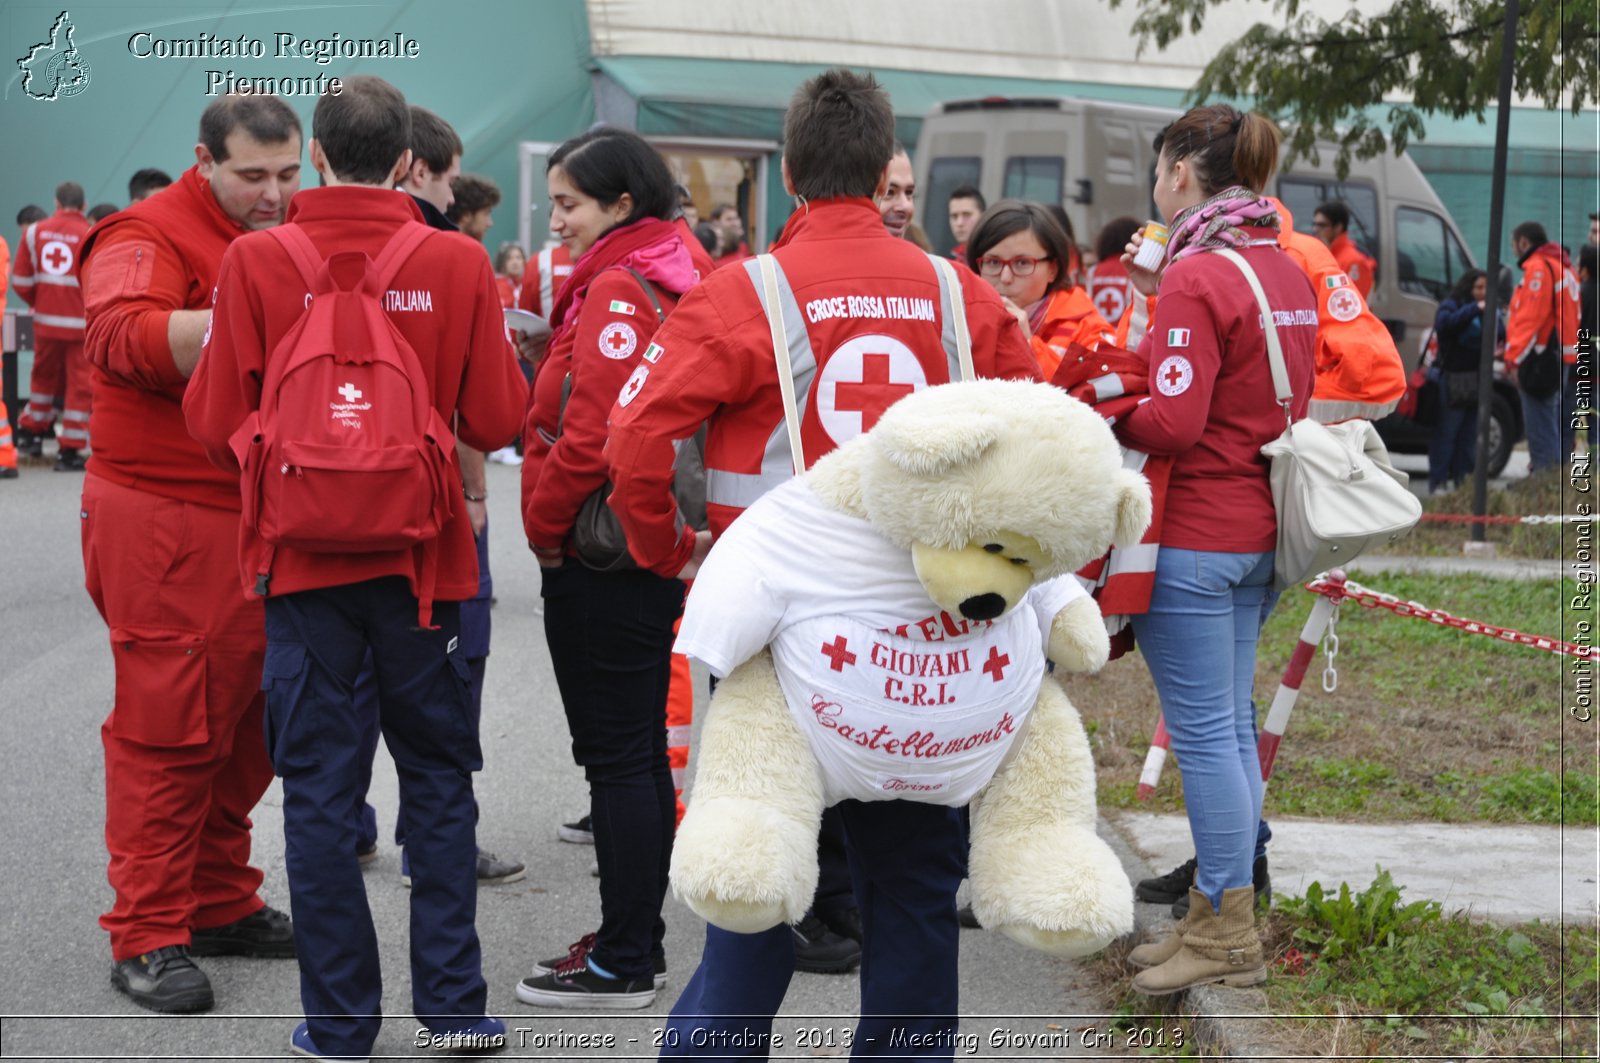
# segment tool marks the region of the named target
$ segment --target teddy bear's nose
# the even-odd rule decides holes
[[[1005,611],[1006,603],[1002,595],[992,592],[971,597],[961,602],[959,610],[963,617],[972,620],[991,620],[1000,616]]]

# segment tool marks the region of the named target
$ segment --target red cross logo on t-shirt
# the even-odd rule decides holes
[[[860,412],[862,416],[862,432],[869,431],[893,403],[917,390],[912,384],[897,384],[890,378],[891,357],[888,353],[864,353],[863,357],[863,379],[859,382],[840,382],[836,388],[835,408],[840,411]]]
[[[997,646],[991,646],[989,656],[982,669],[986,673],[990,674],[993,681],[997,683],[1003,681],[1003,670],[1011,664],[1009,656],[1001,652]]]
[[[857,660],[857,655],[847,650],[847,640],[842,636],[837,636],[832,643],[824,643],[821,648],[821,652],[830,659],[830,668],[836,672],[842,672],[846,665],[854,665]]]

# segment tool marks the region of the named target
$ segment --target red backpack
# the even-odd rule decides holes
[[[260,405],[235,434],[232,444],[242,466],[242,520],[268,544],[255,590],[266,596],[274,550],[279,546],[312,553],[360,553],[423,548],[418,582],[421,626],[430,627],[439,534],[451,514],[460,483],[450,467],[455,438],[431,403],[429,381],[414,350],[384,312],[381,300],[402,264],[436,230],[410,221],[397,231],[374,262],[363,252],[339,252],[323,260],[301,228],[293,223],[268,230],[290,257],[312,294],[303,315],[268,355]]]

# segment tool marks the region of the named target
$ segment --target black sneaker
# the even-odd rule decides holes
[[[552,972],[523,979],[516,988],[517,999],[525,1003],[540,1006],[575,1008],[613,1009],[635,1009],[647,1007],[655,1000],[656,990],[651,978],[606,978],[596,973],[587,964],[569,973]]]
[[[205,1011],[214,1007],[214,996],[208,977],[190,960],[188,946],[174,945],[160,948],[136,957],[113,964],[111,975],[111,984],[142,1007],[159,1012],[178,1013]]]
[[[19,469],[15,466],[0,466],[0,480],[11,479],[15,479],[20,476]]]
[[[856,941],[833,932],[813,913],[809,913],[799,922],[791,926],[794,941],[796,970],[809,973],[832,974],[845,974],[859,965],[862,953],[861,947]]]
[[[571,973],[587,965],[587,959],[595,944],[598,935],[590,932],[571,945],[565,955],[536,962],[531,973],[535,977],[551,973]],[[656,989],[664,987],[668,975],[664,953],[654,957],[653,983]]]
[[[971,905],[966,905],[958,908],[958,922],[961,927],[972,929],[981,929],[982,925],[976,916]]]
[[[376,860],[379,846],[377,840],[357,846],[356,855],[359,863],[364,866]]]
[[[1255,905],[1259,908],[1270,907],[1271,891],[1267,857],[1264,853],[1254,861],[1252,870],[1255,895]],[[1189,908],[1189,897],[1187,893],[1173,904],[1170,912],[1174,919],[1182,919],[1187,915]]]
[[[560,841],[576,844],[594,844],[594,839],[591,815],[585,814],[574,822],[561,824],[558,828],[557,834]]]
[[[41,458],[43,454],[43,439],[29,430],[18,427],[14,432],[14,443],[19,456],[33,458]]]
[[[1164,875],[1141,880],[1136,886],[1135,895],[1137,900],[1148,903],[1171,904],[1180,900],[1187,900],[1188,890],[1193,883],[1197,865],[1197,858],[1192,858]]]
[[[86,460],[79,450],[71,448],[61,448],[59,452],[53,468],[57,472],[80,472],[86,470]]]
[[[256,912],[232,923],[214,928],[193,930],[189,950],[193,956],[232,955],[259,958],[294,958],[296,954],[291,918],[286,914],[267,905]]]

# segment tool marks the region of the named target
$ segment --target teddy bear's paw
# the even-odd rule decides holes
[[[1013,925],[1000,925],[997,929],[1008,938],[1050,955],[1066,958],[1079,958],[1091,955],[1103,949],[1121,935],[1112,931],[1071,930],[1061,931],[1045,931],[1031,926]]]
[[[692,800],[674,842],[670,871],[672,889],[691,909],[717,927],[739,933],[753,933],[802,918],[809,907],[818,879],[816,839],[820,821],[813,816],[804,822],[771,806],[745,798],[709,797]]]
[[[1025,844],[1005,845],[983,844],[975,834],[970,869],[974,913],[983,926],[998,929],[1018,941],[1055,955],[1081,956],[1097,950],[1133,929],[1133,889],[1114,851],[1087,828],[1058,828]]]
[[[1053,620],[1048,643],[1048,652],[1058,668],[1070,673],[1095,673],[1101,670],[1107,662],[1110,648],[1109,637],[1099,608],[1092,598],[1082,597],[1070,601]]]

